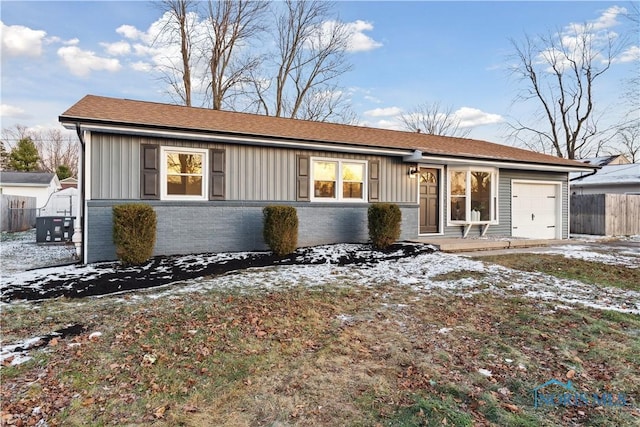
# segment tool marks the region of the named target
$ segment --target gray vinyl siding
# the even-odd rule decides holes
[[[157,213],[157,228],[154,255],[163,255],[264,250],[268,249],[262,237],[263,207],[271,202],[178,202],[148,201]],[[368,204],[340,204],[294,202],[286,204],[296,207],[299,220],[299,247],[338,243],[366,243],[368,239],[367,216]],[[115,260],[115,249],[112,238],[112,206],[129,202],[126,200],[110,201],[89,201],[87,215],[88,225],[91,232],[88,236],[86,262],[93,262]],[[400,240],[415,239],[418,224],[418,205],[405,204],[400,206],[403,217]]]
[[[541,172],[537,171],[527,171],[507,169],[499,169],[498,202],[498,224],[489,226],[486,236],[499,237],[511,237],[511,203],[512,199],[511,194],[511,180],[550,181],[562,181],[562,238],[568,238],[568,206],[567,193],[568,177],[566,173]],[[459,238],[463,236],[463,226],[445,226],[444,231],[444,237],[451,238]],[[444,206],[444,219],[445,223],[448,216],[447,193],[447,186],[446,175],[445,173],[444,191],[445,191],[443,200]],[[481,234],[481,226],[473,226],[466,237],[479,237]]]
[[[91,200],[135,200],[140,198],[140,144],[156,144],[162,146],[197,148],[221,148],[226,150],[226,178],[225,187],[226,201],[295,201],[296,171],[295,167],[296,155],[301,154],[313,157],[364,160],[380,160],[380,201],[398,203],[417,203],[417,187],[407,174],[407,165],[399,158],[279,148],[217,143],[212,145],[203,142],[94,133],[91,137]]]

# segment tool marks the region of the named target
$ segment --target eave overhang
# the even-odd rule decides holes
[[[339,152],[344,153],[379,155],[402,158],[405,163],[429,163],[464,166],[479,166],[555,172],[580,172],[597,169],[596,167],[587,165],[583,167],[564,165],[553,165],[507,159],[489,158],[480,158],[476,156],[455,155],[434,153],[426,153],[418,149],[405,149],[332,142],[317,140],[306,140],[259,135],[223,132],[214,132],[207,130],[162,127],[151,125],[130,124],[78,117],[60,116],[59,121],[67,129],[76,130],[78,125],[84,131],[175,139],[182,139],[212,143],[226,143],[248,145]]]

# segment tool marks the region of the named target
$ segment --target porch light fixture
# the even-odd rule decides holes
[[[410,178],[415,178],[418,173],[418,168],[416,167],[410,167],[408,171],[408,174]]]

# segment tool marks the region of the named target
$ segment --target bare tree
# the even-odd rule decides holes
[[[225,103],[233,110],[234,98],[245,94],[245,88],[249,87],[253,71],[257,69],[263,60],[262,56],[252,52],[250,46],[266,29],[264,16],[269,6],[269,2],[246,0],[221,0],[215,1],[209,0],[208,5],[208,44],[203,50],[203,55],[206,59],[208,68],[207,83],[207,93],[213,109],[222,109]]]
[[[422,132],[428,134],[446,136],[467,137],[472,129],[462,129],[460,120],[455,114],[452,107],[444,107],[438,102],[420,104],[407,113],[401,115],[400,118],[406,130],[414,132]]]
[[[607,132],[612,133],[613,129],[599,129],[596,111],[596,100],[594,94],[594,87],[600,77],[609,70],[615,57],[622,49],[623,41],[611,32],[596,32],[591,25],[572,25],[566,32],[551,33],[537,38],[526,36],[522,43],[511,40],[515,52],[513,56],[515,63],[511,70],[513,74],[523,81],[526,87],[516,98],[514,102],[534,100],[539,108],[539,115],[531,120],[517,120],[509,124],[512,130],[512,137],[533,149],[541,146],[552,150],[556,156],[574,159],[580,153],[585,154],[598,139]]]
[[[19,141],[28,139],[33,141],[38,153],[38,169],[47,172],[56,173],[59,166],[67,166],[73,176],[77,176],[78,171],[79,151],[79,147],[76,136],[72,133],[68,133],[58,129],[50,129],[42,131],[30,129],[23,125],[17,124],[9,128],[2,128],[2,141],[4,146],[10,150],[14,148]]]
[[[637,122],[635,124],[619,129],[617,133],[619,144],[623,149],[611,154],[622,154],[626,156],[632,164],[640,161],[640,127]]]
[[[159,49],[168,49],[171,53],[176,46],[179,52],[179,61],[170,54],[166,55],[160,67],[162,78],[171,88],[170,96],[177,97],[178,104],[192,106],[192,69],[194,65],[192,56],[196,39],[195,26],[197,22],[197,16],[195,12],[197,1],[193,0],[164,0],[159,3],[160,8],[168,18],[154,42],[154,46]]]
[[[337,79],[352,68],[346,59],[346,51],[348,47],[349,34],[345,25],[331,16],[333,3],[318,0],[302,1],[286,0],[282,5],[282,11],[276,11],[276,23],[277,51],[273,56],[275,63],[274,79],[265,79],[254,75],[253,83],[257,98],[257,110],[268,115],[315,120],[326,120],[350,117],[344,102],[344,95],[336,85]]]
[[[72,176],[77,176],[78,170],[79,148],[75,135],[71,134],[66,134],[58,129],[50,129],[43,132],[34,133],[33,137],[40,155],[40,166],[42,170],[49,172],[56,173],[60,166],[66,166],[70,171]]]

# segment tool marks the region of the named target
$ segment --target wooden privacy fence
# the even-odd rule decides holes
[[[613,236],[628,235],[640,235],[640,195],[608,194],[594,194],[590,195],[572,195],[570,206],[570,233]]]
[[[1,231],[6,231],[10,232],[23,231],[35,227],[36,219],[36,207],[37,199],[34,197],[28,197],[2,194],[1,197],[0,211],[1,221]]]

